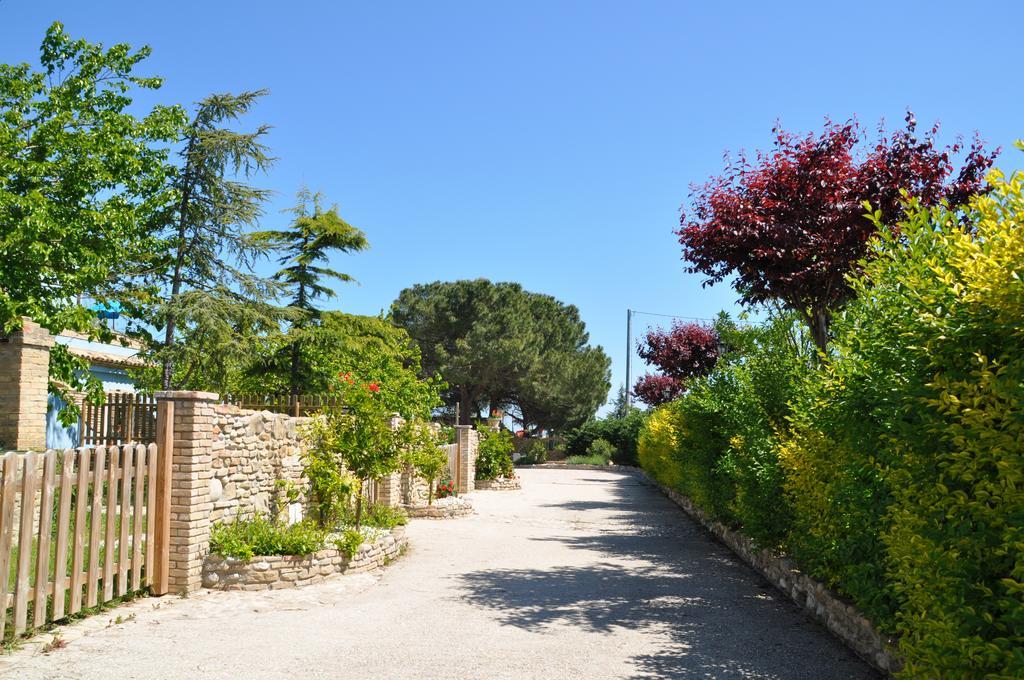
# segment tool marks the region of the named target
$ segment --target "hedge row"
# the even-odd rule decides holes
[[[1024,194],[1024,174],[1007,179],[997,175],[992,193],[975,199],[965,212],[911,207],[905,220],[876,240],[862,274],[854,282],[857,296],[834,321],[834,345],[824,361],[809,361],[791,320],[779,317],[763,328],[725,333],[735,347],[709,376],[694,383],[684,397],[652,412],[639,436],[639,461],[655,478],[685,494],[712,515],[748,533],[763,546],[785,549],[810,573],[846,595],[883,630],[899,635],[906,677],[979,678],[1024,677]]]

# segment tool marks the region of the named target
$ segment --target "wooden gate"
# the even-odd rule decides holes
[[[448,456],[448,469],[450,478],[455,484],[456,489],[461,488],[461,480],[460,450],[457,443],[444,446]]]
[[[82,405],[81,414],[79,445],[84,446],[106,446],[133,443],[142,443],[147,444],[156,440],[157,403],[154,396],[123,392],[105,393],[102,403],[96,404],[87,401]]]
[[[173,403],[160,402],[161,430],[157,443],[28,452],[8,452],[2,456],[2,480],[0,490],[0,640],[103,603],[148,589],[155,594],[167,593],[170,531],[170,498]]]

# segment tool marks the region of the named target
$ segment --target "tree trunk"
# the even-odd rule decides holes
[[[434,494],[434,480],[430,480],[428,484],[428,505],[432,505]]]
[[[301,357],[301,349],[299,341],[296,340],[291,347],[291,356],[290,377],[289,377],[291,396],[297,399],[300,389],[300,382],[299,378]]]
[[[359,490],[357,494],[356,505],[355,525],[355,529],[359,530],[361,526],[362,508],[362,491],[363,481],[359,479]]]
[[[459,386],[459,425],[472,425],[472,405],[473,401],[466,386]]]
[[[179,205],[179,218],[177,234],[177,250],[172,278],[172,284],[168,312],[165,322],[165,332],[164,345],[165,355],[162,368],[162,389],[171,390],[174,366],[174,361],[170,354],[170,349],[175,345],[176,317],[173,306],[181,290],[182,284],[182,272],[184,265],[186,241],[187,218],[191,197],[191,183],[192,169],[191,156],[195,143],[195,132],[193,132],[184,155],[186,164],[182,176],[182,193]]]
[[[809,328],[813,342],[819,351],[823,358],[827,358],[827,352],[830,335],[831,312],[827,309],[823,308],[812,308],[809,310],[802,311],[802,315]]]

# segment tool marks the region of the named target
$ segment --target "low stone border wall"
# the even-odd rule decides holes
[[[326,548],[310,555],[298,556],[258,556],[248,561],[209,554],[203,563],[202,582],[204,587],[222,590],[240,590],[251,591],[302,587],[322,582],[328,576],[345,573],[360,573],[385,566],[403,553],[408,543],[404,527],[400,526],[373,543],[363,543],[354,557],[350,558],[333,548]]]
[[[859,656],[875,668],[887,674],[898,671],[902,665],[894,640],[883,636],[876,631],[870,621],[853,606],[843,601],[821,583],[800,571],[793,560],[756,547],[751,539],[710,518],[688,498],[662,485],[648,476],[644,470],[636,469],[640,477],[659,489],[671,500],[734,552],[739,557],[805,610],[806,614],[824,626]]]
[[[445,503],[446,498],[429,505],[405,506],[406,513],[410,518],[431,519],[451,519],[470,515],[474,513],[474,509],[472,505],[469,501],[459,498],[460,502],[451,502]]]
[[[601,465],[552,463],[548,463],[516,466],[520,469],[568,470],[584,470],[607,471],[632,473],[636,472],[640,469],[632,466],[615,464]]]
[[[490,480],[475,480],[475,490],[479,491],[484,490],[521,490],[521,480],[517,477],[511,478],[501,478]]]

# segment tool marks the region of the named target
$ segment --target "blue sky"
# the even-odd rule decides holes
[[[366,231],[373,249],[334,262],[361,282],[343,287],[330,306],[367,315],[386,309],[402,288],[418,282],[476,277],[514,281],[578,306],[594,340],[612,354],[614,385],[623,381],[626,308],[706,318],[734,306],[735,293],[725,285],[702,290],[699,276],[685,274],[673,231],[690,186],[721,170],[723,151],[766,147],[776,119],[793,131],[819,130],[825,115],[839,120],[855,115],[871,129],[882,118],[897,126],[909,105],[923,124],[941,120],[944,141],[976,131],[991,145],[1005,148],[998,166],[1020,169],[1023,155],[1009,147],[1024,134],[1024,90],[1020,85],[1019,29],[1024,22],[1024,3],[1003,3],[997,11],[971,12],[963,2],[758,3],[658,2],[191,2],[48,2],[44,0],[0,0],[0,62],[37,62],[39,43],[48,24],[59,18],[72,35],[106,43],[150,44],[155,52],[143,70],[167,78],[159,101],[190,103],[212,92],[267,88],[272,92],[248,122],[274,125],[268,141],[279,161],[260,184],[277,192],[263,222],[278,227],[303,183],[339,205],[344,218]],[[638,332],[657,318],[639,317]]]

